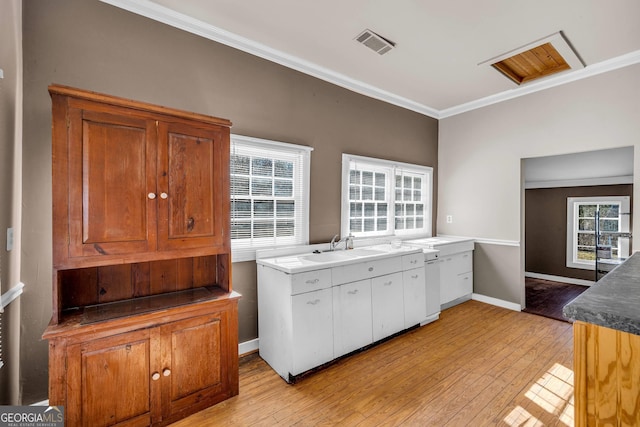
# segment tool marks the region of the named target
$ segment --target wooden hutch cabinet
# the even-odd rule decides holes
[[[49,341],[49,402],[65,407],[66,425],[165,425],[238,394],[238,372],[237,303],[240,295],[232,290],[229,209],[229,121],[57,85],[49,88],[53,105],[53,318],[43,337]]]

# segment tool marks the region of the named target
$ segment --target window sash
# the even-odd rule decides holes
[[[309,169],[311,148],[303,146],[236,135],[231,135],[231,161],[230,168],[231,190],[231,244],[234,261],[246,261],[255,259],[255,250],[308,243],[309,193]]]
[[[428,167],[359,156],[343,154],[341,234],[346,236],[350,233],[358,237],[395,236],[418,236],[431,235],[432,168]]]

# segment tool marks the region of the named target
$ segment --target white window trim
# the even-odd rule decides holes
[[[302,183],[300,198],[302,204],[303,216],[299,238],[300,244],[308,244],[309,240],[309,216],[310,172],[310,155],[313,147],[306,146],[258,138],[234,134],[231,134],[231,154],[233,154],[233,144],[238,143],[245,145],[253,145],[260,149],[270,148],[277,150],[287,151],[292,152],[296,151],[302,154],[302,175],[301,179]],[[232,252],[232,262],[252,261],[256,259],[256,250],[268,249],[272,249],[278,246],[256,246],[249,248],[234,248],[233,239],[231,240]]]
[[[383,233],[369,234],[365,237],[401,237],[406,239],[410,238],[432,236],[433,177],[433,168],[431,167],[388,160],[342,153],[341,216],[341,236],[345,236],[349,234],[350,230],[349,221],[349,174],[351,161],[360,162],[369,165],[374,168],[392,170],[391,181],[387,183],[387,189],[391,197],[389,208],[389,224],[391,224],[389,232]],[[395,231],[395,189],[394,185],[395,173],[396,169],[401,169],[411,172],[425,174],[425,232],[417,232],[414,230],[407,231],[403,230]]]
[[[578,204],[606,202],[617,202],[621,203],[621,213],[626,213],[630,212],[630,196],[603,196],[599,197],[567,197],[567,233],[566,256],[566,266],[570,268],[574,268],[590,270],[595,270],[595,261],[582,261],[577,259],[577,229],[578,225],[576,221]],[[629,232],[629,215],[620,215],[620,227],[622,232]],[[621,250],[621,256],[629,256],[629,248],[628,241],[623,240]]]

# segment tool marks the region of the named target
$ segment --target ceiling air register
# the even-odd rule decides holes
[[[383,55],[388,52],[395,47],[395,43],[383,37],[368,29],[367,29],[362,32],[356,37],[356,41],[366,46],[380,55]]]

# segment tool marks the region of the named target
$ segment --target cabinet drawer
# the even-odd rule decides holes
[[[413,254],[405,255],[402,256],[402,269],[405,270],[413,269],[421,267],[424,262],[424,254],[421,252]]]
[[[332,274],[331,269],[324,269],[320,270],[317,270],[294,274],[291,277],[292,291],[292,295],[296,295],[298,294],[331,287],[331,282]]]
[[[396,272],[402,271],[402,260],[400,256],[375,260],[348,265],[333,267],[332,271],[333,285],[347,283],[379,276]]]

